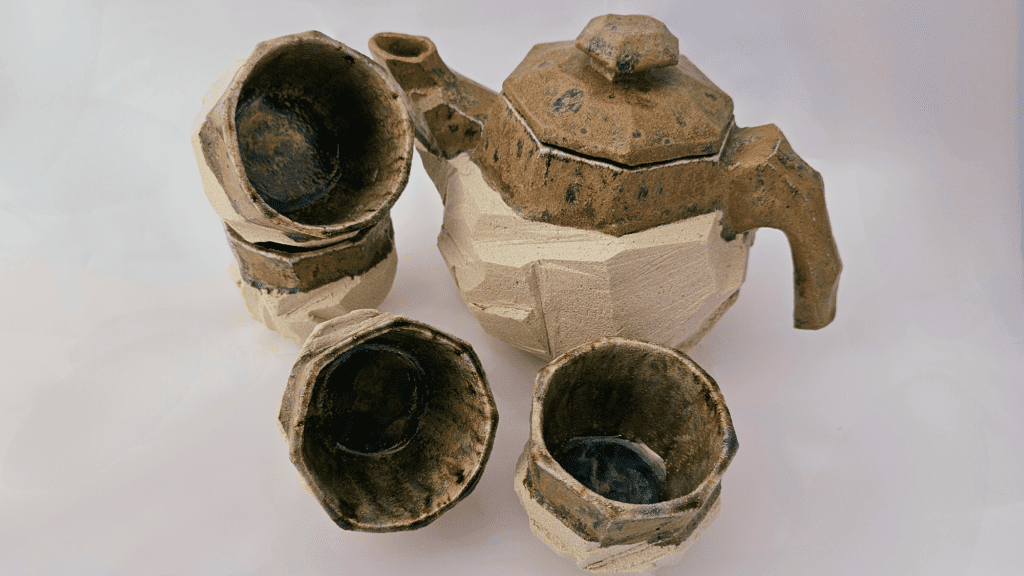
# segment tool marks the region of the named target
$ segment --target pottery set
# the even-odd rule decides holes
[[[793,254],[796,328],[818,329],[834,319],[840,264],[826,209],[821,176],[798,157],[775,125],[741,129],[734,124],[732,100],[678,52],[678,40],[653,17],[610,15],[593,19],[575,41],[536,45],[496,93],[446,68],[429,38],[379,33],[368,44],[375,61],[316,31],[262,42],[212,87],[194,127],[193,144],[207,197],[221,218],[234,259],[230,272],[252,318],[303,344],[283,396],[278,422],[304,484],[339,527],[384,533],[424,527],[469,494],[481,477],[493,445],[499,415],[483,369],[470,344],[422,323],[376,310],[391,288],[397,265],[390,209],[406,185],[415,146],[445,205],[438,245],[469,311],[490,335],[550,361],[535,381],[529,438],[513,481],[534,533],[554,550],[593,572],[649,571],[677,560],[719,512],[722,476],[738,447],[728,409],[716,382],[683,353],[706,333],[737,298],[755,229],[770,226],[785,232]]]

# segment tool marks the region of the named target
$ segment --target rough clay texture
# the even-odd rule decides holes
[[[268,242],[306,247],[328,244],[353,235],[383,219],[407,183],[411,163],[413,128],[401,99],[401,90],[391,77],[372,60],[321,33],[310,31],[261,42],[246,60],[237,63],[212,86],[193,125],[192,143],[207,197],[219,216],[248,243]]]
[[[616,237],[590,230],[582,230],[527,220],[506,205],[499,194],[485,182],[478,167],[465,154],[446,162],[420,148],[421,159],[445,201],[445,216],[437,243],[468,308],[488,334],[547,360],[598,336],[619,335],[685,349],[695,344],[734,301],[744,277],[752,232],[727,242],[721,238],[718,212],[707,214],[628,235]]]
[[[592,65],[611,81],[628,78],[631,74],[662,67],[675,65],[679,57],[678,40],[663,23],[649,16],[641,15],[604,15],[592,19],[576,39],[575,46],[590,57]]]
[[[425,37],[391,33],[378,33],[369,40],[369,48],[374,59],[384,66],[401,87],[406,105],[412,118],[417,139],[434,154],[446,158],[451,158],[463,152],[477,147],[480,142],[482,129],[492,111],[497,109],[499,98],[494,92],[449,69],[439,56],[433,42]]]
[[[344,277],[309,291],[289,292],[256,287],[242,278],[237,261],[231,263],[229,270],[231,277],[242,296],[250,316],[286,338],[300,343],[304,342],[316,326],[322,322],[345,314],[353,310],[375,308],[381,304],[391,289],[397,270],[397,253],[393,248],[385,258],[368,270],[355,276]]]
[[[471,493],[481,476],[493,446],[498,417],[494,399],[479,361],[470,344],[418,322],[374,310],[358,310],[319,324],[308,337],[291,372],[283,397],[278,420],[289,447],[289,455],[305,484],[331,518],[343,529],[373,532],[391,532],[424,527]],[[328,408],[331,398],[324,398],[325,370],[345,353],[359,346],[383,346],[412,358],[422,369],[425,410],[418,420],[414,435],[403,445],[377,453],[360,453],[340,447],[332,431],[344,428],[346,414]],[[389,373],[376,372],[383,388],[390,382]]]
[[[514,487],[528,513],[533,531],[557,553],[574,559],[580,567],[591,571],[630,572],[648,571],[676,560],[717,515],[722,476],[739,448],[729,411],[715,381],[685,354],[666,347],[622,338],[600,338],[566,352],[538,372],[531,410],[530,437],[517,468]],[[664,460],[667,475],[656,503],[633,504],[605,498],[578,481],[559,464],[556,457],[571,440],[599,436],[612,436],[643,443]]]
[[[693,543],[702,536],[708,526],[716,520],[720,510],[721,497],[716,498],[705,516],[699,521],[691,534],[678,544],[670,545],[657,545],[646,541],[630,544],[603,546],[598,542],[586,540],[568,527],[534,497],[526,480],[527,472],[527,460],[525,452],[518,461],[514,478],[514,488],[527,514],[532,533],[558,554],[573,561],[582,569],[597,573],[632,574],[650,573],[657,569],[673,565],[680,561]]]

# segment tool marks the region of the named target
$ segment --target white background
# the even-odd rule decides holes
[[[226,272],[231,257],[219,221],[205,199],[188,136],[203,95],[217,77],[262,40],[310,29],[319,30],[365,53],[369,36],[382,30],[427,35],[452,68],[495,89],[535,43],[574,38],[591,17],[605,13],[648,13],[664,21],[680,39],[681,51],[734,99],[738,125],[778,124],[798,153],[824,175],[829,211],[844,264],[837,318],[822,331],[792,329],[792,265],[783,234],[773,230],[759,232],[740,299],[691,355],[719,382],[735,422],[741,449],[724,477],[721,515],[680,564],[663,574],[1022,574],[1024,569],[1024,339],[1018,132],[1018,5],[1011,2],[506,2],[90,2],[4,1],[0,19],[0,574],[182,575],[471,574],[579,574],[578,569],[534,538],[510,484],[516,459],[526,441],[531,387],[541,362],[484,334],[465,309],[435,245],[443,206],[417,160],[408,186],[393,211],[400,261],[395,286],[381,308],[434,325],[473,344],[488,374],[501,417],[493,455],[475,492],[427,528],[403,534],[361,534],[338,529],[301,485],[274,423],[279,400],[298,348],[249,318]]]

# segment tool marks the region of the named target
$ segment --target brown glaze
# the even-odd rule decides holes
[[[321,33],[312,31],[261,42],[235,75],[227,90],[213,107],[199,131],[202,155],[227,197],[234,214],[222,215],[285,232],[285,241],[296,245],[348,235],[382,221],[406,184],[410,169],[413,132],[397,85],[374,61]]]
[[[484,174],[495,182],[504,202],[525,218],[565,226],[595,230],[618,236],[718,210],[722,210],[722,239],[730,240],[747,231],[763,227],[780,229],[787,235],[793,256],[795,297],[794,324],[797,328],[818,329],[828,325],[834,317],[841,263],[825,205],[823,178],[794,152],[783,134],[774,124],[752,128],[732,127],[721,151],[713,157],[681,160],[632,169],[605,162],[583,159],[539,143],[512,108],[506,108],[506,113],[497,115],[485,126],[486,146],[475,156]]]
[[[330,245],[306,248],[277,244],[248,242],[225,224],[225,230],[229,245],[239,266],[239,273],[248,284],[256,288],[285,293],[307,292],[345,277],[354,277],[364,273],[382,261],[395,250],[393,228],[391,218],[387,217],[374,226],[364,230],[354,237],[344,239]]]
[[[590,64],[610,81],[629,78],[630,75],[676,64],[679,58],[678,40],[663,23],[649,16],[635,15],[631,16],[603,15],[592,19],[576,39],[575,44],[578,49],[590,57]]]
[[[673,43],[659,42],[648,36],[633,37],[625,25],[618,27],[618,33],[611,37],[606,26],[593,31],[593,22],[576,41],[549,43],[536,45],[503,83],[502,92],[513,108],[521,114],[537,139],[545,145],[574,154],[632,167],[687,157],[710,155],[719,149],[733,113],[733,100],[716,86],[687,59],[678,55],[678,41],[672,36]],[[615,49],[630,73],[616,74],[614,81],[603,75],[604,67],[593,65],[594,59],[581,46]],[[662,58],[648,65],[642,60],[650,51]],[[661,23],[650,18],[637,24],[642,28]]]
[[[387,69],[400,85],[415,126],[416,137],[434,154],[447,159],[464,152],[479,146],[481,130],[491,114],[503,106],[497,94],[449,69],[439,56],[433,42],[424,37],[392,33],[378,33],[369,40],[369,48],[373,57]]]
[[[728,240],[762,226],[783,230],[789,240],[794,261],[795,327],[810,329],[825,327],[834,318],[838,280],[842,267],[828,217],[822,177],[797,155],[774,124],[746,129],[733,125],[731,100],[684,57],[678,56],[674,65],[654,66],[670,62],[675,39],[652,18],[640,16],[607,16],[594,19],[574,43],[538,44],[505,83],[499,96],[447,70],[429,39],[390,33],[373,37],[371,51],[391,72],[407,94],[407,102],[417,120],[417,136],[430,152],[445,159],[466,151],[509,207],[526,219],[621,236],[698,215],[722,210],[722,238]],[[438,142],[460,131],[467,118],[482,125],[481,137],[463,138],[439,151]]]
[[[729,412],[715,382],[686,356],[672,349],[634,340],[604,337],[573,349],[544,367],[537,376],[531,413],[530,438],[517,465],[514,488],[530,518],[531,531],[555,551],[574,560],[580,568],[599,573],[644,573],[675,563],[714,520],[720,508],[721,479],[738,447]]]
[[[282,401],[279,420],[289,444],[291,461],[330,517],[344,529],[374,532],[389,532],[424,527],[471,492],[481,476],[493,444],[498,414],[482,368],[470,345],[426,325],[375,310],[359,310],[320,324],[307,339],[293,369]]]

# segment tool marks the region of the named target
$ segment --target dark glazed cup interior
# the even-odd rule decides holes
[[[396,184],[393,172],[401,172],[410,159],[401,125],[408,122],[396,89],[375,63],[337,42],[308,34],[298,35],[272,48],[255,64],[240,88],[234,118],[239,150],[246,177],[259,197],[272,209],[299,224],[328,225],[344,222],[363,211],[389,207],[404,185],[404,177]]]
[[[322,444],[358,454],[383,454],[397,451],[409,443],[418,430],[420,420],[427,408],[425,373],[415,357],[388,345],[367,343],[354,347],[328,365],[319,378],[311,401],[314,405],[313,416],[307,423],[307,434],[318,437]]]
[[[654,346],[619,346],[608,343],[571,358],[552,373],[544,392],[541,427],[544,445],[559,465],[588,488],[608,498],[630,503],[647,504],[671,500],[687,495],[697,489],[721,460],[727,435],[732,436],[731,419],[721,414],[713,396],[719,394],[716,386],[677,357]],[[653,451],[663,462],[644,454],[647,449]]]
[[[424,526],[471,491],[488,456],[496,418],[489,394],[481,385],[479,365],[467,361],[466,354],[447,341],[425,336],[421,330],[395,327],[349,348],[327,364],[316,377],[307,411],[301,449],[307,470],[319,489],[331,501],[328,507],[333,519],[344,528],[378,531],[402,530]]]

